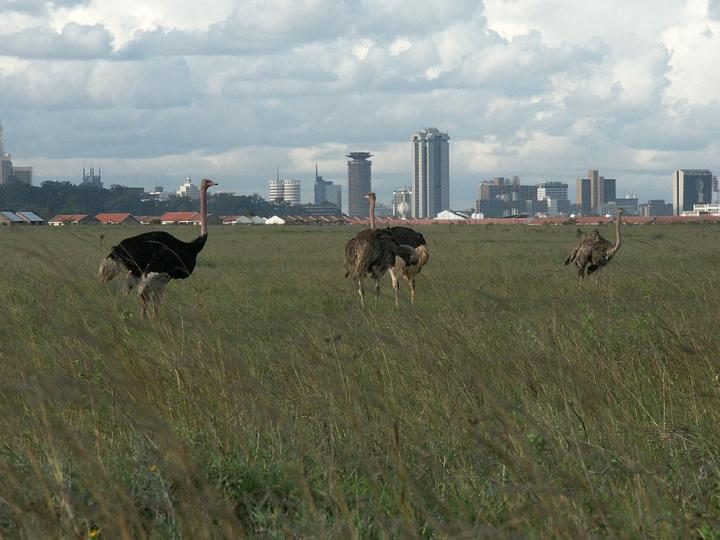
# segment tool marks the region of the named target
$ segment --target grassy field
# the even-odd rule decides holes
[[[720,537],[720,227],[711,225],[624,226],[624,246],[610,265],[583,286],[562,260],[576,241],[577,227],[443,226],[422,228],[430,244],[431,260],[418,279],[418,303],[410,307],[404,282],[402,307],[394,309],[388,275],[379,301],[361,310],[353,284],[343,278],[342,246],[358,230],[350,227],[214,227],[192,278],[169,284],[158,321],[140,321],[137,298],[120,295],[120,283],[98,284],[97,267],[112,245],[143,227],[0,228],[0,538],[25,538],[454,537]],[[176,227],[172,232],[186,240],[197,230]]]

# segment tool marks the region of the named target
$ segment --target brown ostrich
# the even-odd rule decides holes
[[[379,296],[380,288],[380,280],[386,271],[394,264],[398,251],[398,244],[387,230],[375,228],[375,194],[371,192],[366,195],[370,203],[370,228],[362,230],[353,238],[348,241],[345,248],[345,257],[346,277],[350,276],[358,282],[358,290],[361,304],[364,308],[364,294],[362,278],[367,274],[371,275],[375,283],[376,301]]]
[[[410,287],[411,295],[411,303],[415,302],[415,290],[416,286],[415,279],[418,274],[429,259],[429,251],[426,240],[422,234],[410,228],[401,226],[395,226],[386,229],[398,243],[398,254],[395,260],[395,264],[389,269],[395,294],[395,306],[399,305],[399,277],[401,276],[406,279]]]
[[[200,186],[200,236],[190,242],[185,242],[164,231],[153,231],[127,238],[112,248],[110,254],[103,260],[99,270],[99,278],[101,282],[108,282],[120,273],[125,273],[127,277],[125,292],[129,292],[133,287],[137,286],[141,304],[141,318],[148,316],[148,304],[151,304],[153,318],[157,317],[159,305],[165,285],[172,279],[185,279],[193,272],[197,256],[203,248],[207,239],[207,189],[218,184],[208,179],[203,179]]]
[[[573,248],[564,262],[566,266],[572,262],[576,268],[581,280],[598,270],[609,262],[620,248],[621,244],[621,219],[624,209],[618,208],[615,222],[616,240],[614,244],[601,236],[597,229],[582,239],[575,248]]]

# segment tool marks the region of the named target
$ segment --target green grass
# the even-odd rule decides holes
[[[343,244],[360,229],[345,227],[214,227],[192,278],[169,284],[158,322],[140,320],[138,298],[121,296],[119,283],[99,285],[96,275],[100,261],[114,243],[145,228],[88,227],[0,229],[0,538],[95,537],[107,538],[384,537],[720,537],[720,273],[720,227],[712,225],[624,226],[625,244],[610,265],[582,286],[563,259],[576,240],[576,227],[431,226],[421,229],[430,243],[431,260],[418,279],[418,303],[410,307],[405,282],[401,309],[394,309],[389,276],[384,280],[382,297],[361,310],[354,285],[343,277]],[[175,234],[189,240],[197,231],[176,227]]]

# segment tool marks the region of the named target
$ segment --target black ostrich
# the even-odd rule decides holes
[[[379,295],[380,287],[380,280],[384,274],[395,262],[399,246],[387,229],[376,229],[374,212],[375,206],[375,194],[371,192],[365,196],[370,202],[370,229],[364,229],[348,241],[345,248],[345,257],[346,277],[350,276],[358,282],[358,290],[361,304],[364,308],[364,295],[362,279],[366,274],[370,274],[375,282],[376,300]]]
[[[153,318],[157,317],[159,305],[165,285],[172,279],[185,279],[191,274],[195,266],[197,256],[204,246],[207,239],[207,188],[218,184],[208,179],[203,179],[200,185],[200,211],[201,235],[191,242],[185,242],[164,231],[156,231],[144,233],[125,239],[112,249],[110,253],[103,261],[99,270],[99,278],[101,282],[108,282],[122,272],[127,272],[126,294],[136,285],[141,302],[141,317],[147,317],[148,302],[152,302]]]
[[[396,261],[390,269],[389,268],[395,293],[395,304],[399,306],[399,277],[402,276],[408,281],[411,292],[411,303],[415,302],[415,278],[429,259],[429,251],[426,240],[422,234],[410,228],[402,226],[394,226],[386,229],[399,245]]]

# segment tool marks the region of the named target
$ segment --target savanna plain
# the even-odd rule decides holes
[[[395,309],[388,275],[377,303],[370,292],[361,310],[354,284],[342,277],[344,243],[360,229],[351,227],[213,227],[192,277],[169,284],[157,321],[140,320],[138,298],[122,296],[120,282],[101,285],[96,278],[100,261],[120,239],[148,229],[119,227],[3,228],[0,237],[0,538],[315,538],[720,537],[720,225],[624,225],[623,247],[609,265],[582,285],[563,259],[577,240],[577,226],[430,226],[422,228],[432,256],[418,278],[418,302],[411,307],[404,281],[401,306]],[[196,228],[166,228],[186,241],[196,237]],[[602,235],[615,240],[608,225]]]

